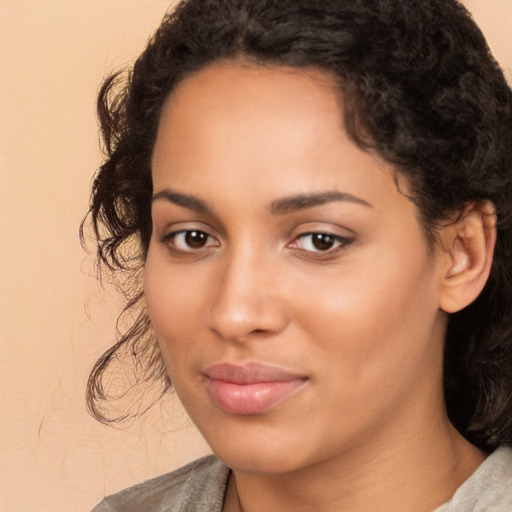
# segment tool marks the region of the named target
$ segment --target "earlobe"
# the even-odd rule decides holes
[[[496,236],[496,218],[494,206],[488,200],[480,203],[470,204],[459,218],[442,229],[441,236],[445,258],[443,258],[445,263],[442,278],[440,298],[440,308],[447,313],[451,313],[461,310],[476,299],[484,287],[491,269]]]

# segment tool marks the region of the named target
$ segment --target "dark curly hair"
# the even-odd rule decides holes
[[[227,0],[184,0],[166,17],[131,70],[107,77],[99,93],[98,110],[106,157],[94,180],[89,216],[97,239],[98,259],[103,270],[120,272],[130,324],[93,368],[88,385],[88,409],[101,421],[110,422],[105,404],[110,395],[103,381],[110,365],[122,354],[133,356],[137,383],[164,382],[163,393],[170,387],[144,305],[141,278],[152,229],[150,203],[152,192],[151,159],[161,112],[169,93],[187,76],[219,60],[235,60],[263,65],[321,69],[337,77],[344,108],[344,121],[349,135],[362,149],[377,153],[409,179],[425,230],[432,241],[441,222],[462,211],[467,203],[488,200],[496,207],[498,239],[490,277],[479,298],[463,310],[450,316],[446,339],[444,389],[449,417],[458,430],[473,443],[486,450],[512,441],[512,93],[483,36],[465,8],[455,0]]]

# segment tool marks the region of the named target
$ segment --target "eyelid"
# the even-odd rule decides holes
[[[218,236],[214,235],[209,227],[192,223],[192,225],[185,223],[177,223],[174,225],[168,226],[164,232],[158,236],[158,240],[172,252],[177,255],[191,255],[200,253],[213,247],[220,247],[220,242]],[[192,232],[204,233],[208,238],[207,242],[203,247],[193,248],[194,247],[187,248],[183,246],[179,247],[175,242],[177,237]]]
[[[355,241],[355,233],[351,230],[343,228],[345,232],[349,231],[349,234],[340,234],[342,227],[330,224],[326,226],[324,223],[315,222],[302,224],[299,229],[295,229],[291,236],[292,241],[287,244],[288,248],[298,251],[298,254],[302,254],[309,257],[320,258],[327,258],[335,256],[344,251]],[[313,241],[309,241],[309,247],[301,246],[300,241],[304,240],[308,237],[312,237],[315,235],[322,235],[332,237],[334,246],[323,250],[313,246]]]
[[[207,235],[207,241],[205,246],[196,249],[192,248],[188,249],[182,248],[178,249],[187,252],[193,252],[201,250],[210,247],[214,246],[218,246],[218,244],[212,244],[208,242],[216,239],[212,235],[204,231],[200,230],[186,229],[188,230],[180,230],[169,234],[166,238],[169,240],[174,239],[174,240],[182,235],[186,235],[188,233],[199,233]]]
[[[218,238],[217,231],[207,223],[193,220],[172,220],[163,218],[159,221],[155,221],[153,217],[153,228],[156,235],[160,238],[171,237],[171,236],[181,232],[192,231],[199,231],[204,232],[213,237]]]
[[[309,222],[296,227],[290,234],[291,241],[286,244],[288,248],[299,251],[304,254],[314,255],[315,258],[332,256],[338,252],[345,250],[351,245],[355,238],[355,233],[351,230],[334,225],[317,222]],[[187,255],[198,254],[221,245],[221,240],[215,230],[201,222],[189,222],[185,221],[175,223],[155,229],[155,234],[160,243],[164,245],[172,252],[177,255]],[[178,245],[175,242],[177,237],[193,231],[203,233],[208,237],[205,245],[197,247],[187,247],[185,241]],[[333,247],[323,248],[314,247],[311,242],[309,247],[304,247],[300,242],[308,237],[312,237],[315,235],[323,235],[332,237],[333,241]],[[342,229],[351,233],[346,235],[339,232]]]
[[[331,233],[319,231],[317,232],[310,232],[299,235],[293,241],[304,239],[308,237],[312,237],[316,235],[322,235],[331,237],[337,245],[335,247],[342,245],[346,245],[353,241],[349,238],[338,235]],[[332,249],[327,249],[324,251],[319,250],[310,252],[327,252],[335,250],[334,248]],[[308,249],[303,249],[306,250]]]

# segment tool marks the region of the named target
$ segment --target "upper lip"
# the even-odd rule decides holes
[[[204,373],[208,378],[238,384],[248,384],[270,382],[286,381],[298,379],[305,379],[305,376],[288,370],[282,367],[274,365],[256,362],[249,362],[244,364],[222,363],[213,365],[207,368]]]

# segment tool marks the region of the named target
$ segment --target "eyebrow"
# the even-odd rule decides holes
[[[191,195],[181,193],[167,189],[163,189],[152,196],[151,202],[152,204],[160,200],[165,200],[182,207],[201,213],[209,213],[213,210],[206,202]]]
[[[272,201],[269,209],[272,214],[281,215],[319,206],[333,202],[346,202],[358,204],[372,208],[373,206],[366,201],[351,194],[337,191],[327,191],[318,193],[300,194],[283,198]],[[152,204],[157,201],[164,200],[185,208],[201,213],[210,213],[214,210],[206,202],[192,195],[185,194],[168,189],[163,189],[152,196],[151,200]]]
[[[302,194],[297,195],[276,200],[271,203],[270,210],[273,214],[286,214],[322,205],[333,202],[346,202],[358,204],[371,208],[374,207],[370,203],[349,193],[344,193],[337,191],[325,191],[325,192]]]

